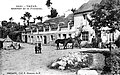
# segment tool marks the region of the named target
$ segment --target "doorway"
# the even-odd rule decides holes
[[[66,34],[63,34],[64,39],[66,39]]]
[[[44,36],[44,44],[47,44],[47,38],[48,37]]]
[[[27,43],[27,35],[25,35],[25,43]]]

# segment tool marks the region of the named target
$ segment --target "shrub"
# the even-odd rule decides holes
[[[109,71],[108,72],[119,74],[120,74],[120,49],[113,49],[112,48],[111,53],[107,58],[106,56],[106,66],[108,67]],[[104,71],[106,71],[105,69]]]

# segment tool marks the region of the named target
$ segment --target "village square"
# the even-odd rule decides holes
[[[72,8],[69,11],[72,13],[62,15],[58,15],[57,9],[56,9],[51,6],[52,4],[52,0],[47,0],[45,5],[50,9],[50,15],[45,16],[40,16],[32,17],[32,14],[29,12],[25,12],[20,18],[23,22],[23,24],[14,22],[14,17],[9,17],[9,21],[5,20],[1,21],[0,34],[0,75],[119,75],[120,73],[120,47],[120,0],[88,0],[88,2],[81,5],[78,9]],[[42,20],[45,18],[43,17],[48,17],[48,19],[46,20]],[[33,21],[30,21],[31,17]]]

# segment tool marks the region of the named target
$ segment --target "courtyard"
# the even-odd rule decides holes
[[[49,69],[47,66],[53,61],[58,58],[68,54],[70,52],[76,52],[81,50],[79,49],[73,48],[75,49],[56,50],[56,47],[54,46],[42,46],[42,53],[40,54],[35,54],[35,50],[34,49],[35,45],[23,43],[20,43],[22,47],[21,49],[17,50],[1,50],[0,53],[1,51],[0,62],[0,75],[29,75],[27,74],[34,75],[57,75],[55,74],[60,75],[75,75],[75,72],[65,71],[59,70]],[[5,46],[9,43],[5,42],[4,45]]]

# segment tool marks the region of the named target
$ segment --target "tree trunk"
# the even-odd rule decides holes
[[[27,26],[29,26],[29,20],[27,20]]]

